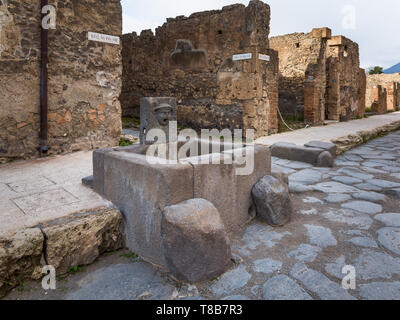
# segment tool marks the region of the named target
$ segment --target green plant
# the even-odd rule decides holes
[[[78,266],[74,266],[66,271],[68,272],[66,273],[71,274],[76,274],[76,273],[85,271],[85,268],[83,267]]]
[[[123,253],[119,256],[129,259],[135,259],[139,257],[139,255],[135,253],[129,252],[127,253]]]
[[[373,68],[369,70],[369,75],[379,74],[383,74],[383,68],[378,66],[377,66],[373,67]]]
[[[365,112],[372,112],[372,107],[366,107]]]
[[[122,139],[121,137],[119,144],[119,146],[124,147],[133,145],[133,143],[132,142],[125,139]]]

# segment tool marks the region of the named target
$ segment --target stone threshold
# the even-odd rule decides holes
[[[374,128],[370,130],[359,131],[354,134],[350,134],[330,141],[337,146],[337,155],[339,155],[354,148],[364,144],[369,141],[381,136],[387,135],[389,133],[395,131],[400,130],[400,120]]]
[[[53,266],[56,271],[56,277],[65,274],[74,267],[92,264],[101,254],[123,248],[122,223],[122,215],[119,210],[107,207],[100,207],[95,209],[81,211],[68,216],[29,228],[19,230],[10,235],[0,237],[0,298],[6,295],[9,291],[28,280],[39,280],[43,277],[42,270],[43,266]]]

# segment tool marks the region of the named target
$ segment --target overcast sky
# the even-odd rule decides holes
[[[326,26],[331,28],[334,35],[343,35],[357,42],[360,46],[362,67],[366,68],[372,66],[379,65],[385,68],[389,67],[400,62],[400,0],[284,0],[265,0],[271,7],[271,36],[297,32],[310,32],[312,28]],[[145,29],[154,29],[164,23],[167,17],[173,17],[181,15],[189,15],[195,12],[207,10],[219,9],[226,5],[237,3],[249,4],[247,0],[144,0],[122,0],[124,33],[135,31],[139,33]]]

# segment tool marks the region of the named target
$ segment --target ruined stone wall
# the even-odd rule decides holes
[[[365,111],[365,72],[360,67],[358,45],[345,37],[339,36],[332,37],[330,28],[315,28],[310,34],[298,33],[270,38],[271,48],[279,52],[280,69],[279,88],[279,105],[281,112],[287,115],[295,115],[304,112],[305,121],[314,124],[321,124],[325,119],[342,121],[362,117]]]
[[[49,131],[49,154],[61,153],[117,145],[121,130],[121,112],[119,99],[122,68],[120,46],[95,42],[86,40],[88,31],[120,36],[122,32],[122,10],[119,0],[102,1],[90,0],[50,0],[49,4],[57,8],[56,30],[49,30],[49,101],[48,105]],[[25,1],[15,0],[0,0],[0,161],[22,158],[38,157],[40,117],[40,30],[41,20],[40,0]]]
[[[367,78],[366,103],[367,107],[371,107],[376,100],[376,87],[379,85],[386,89],[387,89],[387,111],[396,110],[400,108],[400,74],[378,74],[376,75],[368,75]]]
[[[276,52],[270,50],[268,41],[270,16],[270,7],[261,1],[252,0],[247,7],[243,5],[232,5],[219,10],[196,13],[188,17],[181,16],[167,21],[162,27],[157,28],[155,36],[151,31],[143,31],[139,37],[136,33],[123,35],[123,85],[121,99],[124,115],[139,117],[139,97],[158,96],[169,96],[176,97],[178,102],[178,120],[181,125],[198,129],[204,128],[255,129],[257,137],[277,131],[277,106],[278,94],[277,81],[278,59]],[[233,54],[251,53],[253,58],[239,61],[232,61]],[[259,54],[270,55],[270,61],[259,60]]]
[[[386,88],[382,87],[381,85],[377,85],[372,88],[371,93],[371,109],[373,113],[378,114],[383,114],[387,112],[387,92]]]

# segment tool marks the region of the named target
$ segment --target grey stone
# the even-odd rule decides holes
[[[88,187],[93,188],[94,182],[94,178],[93,176],[94,175],[82,178],[82,184]]]
[[[304,289],[300,287],[296,281],[292,279],[285,275],[279,275],[270,279],[264,284],[263,288],[263,292],[262,296],[264,300],[312,300],[312,298]]]
[[[342,183],[346,184],[347,185],[352,185],[357,184],[362,182],[362,180],[356,178],[344,176],[335,176],[337,177],[333,177],[332,180]]]
[[[306,216],[315,215],[319,214],[318,213],[318,211],[314,208],[312,208],[308,210],[301,210],[299,213]]]
[[[383,189],[377,186],[375,186],[369,183],[362,183],[364,184],[359,184],[354,186],[356,187],[363,190],[370,191],[374,191],[378,192],[382,190]]]
[[[369,174],[366,173],[356,168],[346,168],[346,167],[338,170],[337,173],[342,174],[358,179],[362,180],[366,180],[373,179],[374,177],[373,175]]]
[[[372,179],[368,181],[370,184],[383,188],[396,188],[400,187],[400,183],[393,182],[391,181],[376,179]]]
[[[400,227],[400,213],[387,213],[383,214],[380,214],[375,216],[375,220],[379,221],[383,223],[387,226],[392,227]]]
[[[226,273],[216,282],[210,287],[210,291],[215,295],[220,296],[230,294],[236,290],[241,288],[246,285],[251,278],[251,274],[246,271],[246,267],[243,265],[241,265],[236,268]]]
[[[322,250],[321,248],[307,244],[302,244],[295,250],[291,251],[288,255],[288,258],[293,257],[297,260],[304,262],[313,262]]]
[[[338,279],[343,279],[344,275],[342,272],[343,268],[343,267],[347,265],[345,256],[341,255],[340,257],[336,259],[333,263],[327,263],[325,266],[325,271],[330,275]]]
[[[303,200],[304,203],[321,204],[324,204],[324,202],[317,198],[313,197],[308,197],[304,199]]]
[[[282,267],[282,262],[278,261],[268,258],[264,259],[262,259],[254,261],[253,266],[253,270],[256,272],[268,274],[278,271],[280,271]]]
[[[351,196],[346,194],[329,194],[324,200],[329,203],[339,203],[350,200],[351,198]]]
[[[314,184],[321,181],[322,179],[322,174],[319,172],[312,169],[306,169],[299,171],[290,175],[289,178],[290,182],[294,182],[299,183],[306,185]]]
[[[310,148],[289,143],[284,142],[280,142],[271,146],[271,152],[272,156],[283,159],[287,159],[295,161],[303,162],[315,165],[319,164],[319,156],[322,154],[320,153],[327,152],[322,149],[318,148]],[[331,158],[333,157],[329,154]]]
[[[310,269],[303,263],[297,263],[293,268],[290,273],[290,275],[302,283],[303,283],[306,288],[311,291],[318,295],[321,299],[326,300],[354,300],[356,299],[352,296],[344,289],[338,284],[330,280],[322,274],[314,270]]]
[[[153,129],[159,129],[163,130],[167,138],[166,142],[170,141],[169,132],[169,121],[177,121],[177,112],[176,99],[168,97],[148,97],[146,98],[141,98],[140,103],[140,144],[148,144],[147,137],[148,132]]]
[[[141,262],[129,263],[113,265],[99,269],[85,276],[79,283],[79,288],[69,293],[66,298],[68,300],[137,300],[145,291],[150,300],[171,300],[175,287],[165,284],[164,280],[159,276],[151,265]]]
[[[327,228],[322,226],[310,225],[305,225],[311,243],[323,248],[331,246],[336,246],[337,242],[335,238],[332,234],[331,230]]]
[[[338,210],[334,211],[332,210],[322,214],[323,217],[333,222],[343,223],[348,225],[352,227],[356,227],[363,230],[369,230],[374,221],[367,215],[359,213],[349,210]]]
[[[352,186],[348,186],[344,184],[337,182],[324,182],[318,184],[313,187],[316,191],[318,191],[326,193],[352,193],[360,191],[356,188]]]
[[[311,168],[312,166],[312,164],[304,163],[306,162],[295,161],[291,161],[283,166],[291,169],[295,169],[295,170]]]
[[[318,157],[316,165],[319,167],[333,167],[334,163],[334,158],[329,151],[323,151]]]
[[[229,296],[222,299],[223,300],[240,301],[251,300],[247,297],[242,295],[232,295],[234,296]]]
[[[352,194],[353,198],[363,200],[374,202],[381,201],[385,201],[386,199],[385,195],[379,193],[373,192],[367,192],[363,191],[361,192]]]
[[[345,203],[341,205],[343,208],[348,209],[354,210],[360,212],[368,214],[374,214],[382,212],[383,209],[381,205],[366,201],[350,201],[352,202]]]
[[[312,186],[308,186],[300,183],[290,182],[289,180],[289,191],[292,193],[300,193],[309,192],[313,191],[313,187]]]
[[[279,180],[283,183],[287,185],[289,184],[289,178],[288,174],[287,174],[283,171],[282,167],[276,165],[272,165],[271,168],[271,175]]]
[[[178,280],[182,280],[193,283],[212,279],[220,275],[228,269],[230,265],[231,253],[228,237],[218,212],[213,204],[203,199],[192,199],[176,205],[167,207],[164,210],[162,221],[162,232],[164,253],[168,268]]]
[[[387,227],[377,231],[378,236],[378,240],[384,247],[400,256],[400,228],[397,228]]]
[[[376,282],[360,285],[360,296],[365,299],[372,300],[400,300],[400,282]]]
[[[343,165],[343,167],[356,166],[354,167],[361,165],[358,162],[350,161],[335,159],[334,162],[334,166],[338,167],[342,167]]]
[[[361,255],[355,260],[354,265],[357,271],[357,277],[364,280],[381,279],[391,279],[395,275],[400,275],[400,258],[394,258],[388,254],[382,252],[378,252],[370,249],[363,249]]]
[[[245,232],[242,238],[244,244],[244,248],[247,249],[254,250],[258,247],[262,245],[264,247],[271,248],[275,246],[276,242],[287,236],[292,234],[288,232],[278,232],[272,227],[259,224],[253,224],[248,227]]]
[[[335,144],[327,142],[317,141],[312,141],[310,142],[305,144],[304,146],[306,147],[323,149],[323,150],[327,151],[335,158],[337,154],[337,148]]]
[[[252,190],[253,201],[257,212],[257,217],[274,226],[281,226],[290,221],[293,211],[291,200],[287,186],[277,179],[271,176],[265,176],[255,184]]]
[[[400,198],[400,188],[393,188],[395,189],[386,190],[385,193],[386,194],[389,196],[393,197]]]
[[[372,248],[378,248],[376,241],[369,237],[356,237],[349,240],[347,241],[361,247]]]

